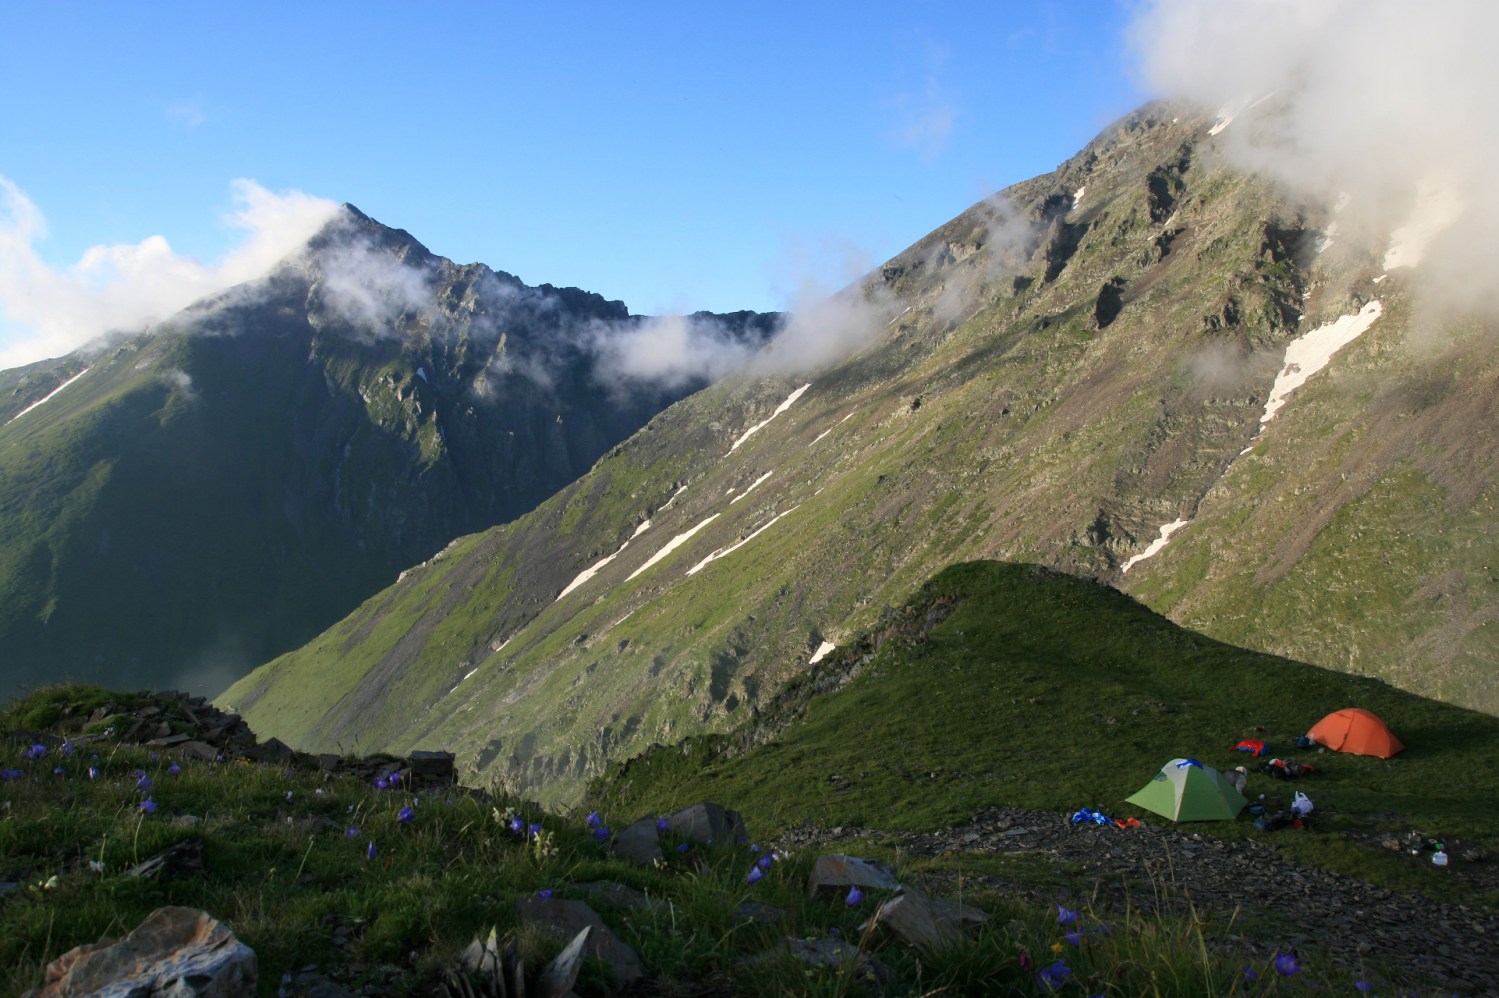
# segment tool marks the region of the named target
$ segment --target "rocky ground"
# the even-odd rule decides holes
[[[1404,893],[1287,860],[1272,845],[1275,836],[1322,833],[1290,829],[1267,833],[1265,840],[1220,840],[1162,823],[1126,829],[1091,823],[1073,823],[1067,814],[994,807],[980,812],[968,824],[929,834],[895,834],[853,829],[803,829],[781,843],[792,848],[820,846],[851,836],[876,841],[914,856],[1039,854],[1050,861],[1082,869],[1098,891],[1089,899],[1060,888],[1048,889],[996,876],[964,876],[966,889],[987,888],[1106,910],[1130,904],[1147,912],[1161,904],[1181,911],[1188,907],[1216,921],[1237,913],[1232,943],[1266,956],[1278,949],[1317,948],[1356,971],[1374,963],[1461,995],[1499,995],[1499,918],[1491,911]],[[1467,883],[1489,893],[1499,889],[1499,871],[1493,861],[1479,855],[1469,862],[1454,858],[1447,870]],[[957,896],[956,873],[928,877],[931,891]],[[1425,852],[1411,861],[1431,862]]]

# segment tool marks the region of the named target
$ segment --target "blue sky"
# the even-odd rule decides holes
[[[458,262],[480,261],[536,284],[577,285],[648,313],[783,307],[807,279],[832,288],[892,255],[993,191],[1056,167],[1108,123],[1148,97],[1131,70],[1124,33],[1132,11],[1128,2],[599,3],[42,4],[10,0],[3,6],[8,46],[0,71],[0,173],[13,197],[0,222],[15,237],[17,195],[39,219],[23,241],[34,262],[59,271],[75,266],[91,247],[130,245],[161,235],[174,253],[212,265],[246,238],[228,219],[236,181],[352,204]],[[0,321],[0,354],[31,330],[13,315]]]

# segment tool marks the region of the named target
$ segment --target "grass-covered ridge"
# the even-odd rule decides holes
[[[860,931],[885,892],[858,899],[809,897],[805,887],[814,853],[777,854],[752,820],[750,842],[705,846],[665,838],[665,861],[650,869],[609,857],[608,831],[637,816],[632,811],[550,814],[500,795],[445,787],[419,791],[321,772],[305,758],[275,763],[182,761],[89,728],[84,722],[97,707],[170,708],[172,703],[80,686],[43,689],[0,714],[0,884],[0,989],[13,995],[40,984],[43,964],[75,945],[125,933],[161,904],[199,906],[225,922],[258,954],[260,995],[304,993],[307,967],[349,989],[372,985],[381,993],[442,993],[446,972],[468,941],[496,926],[533,969],[559,952],[565,940],[519,923],[515,902],[545,891],[559,898],[588,898],[587,884],[605,881],[643,892],[641,909],[593,901],[611,929],[639,955],[646,971],[645,993],[673,995],[875,994],[860,965],[872,958],[889,970],[882,994],[1042,995],[1061,983],[1080,994],[1182,996],[1260,993],[1245,970],[1292,994],[1391,978],[1332,966],[1304,948],[1297,959],[1235,949],[1232,925],[1029,902],[983,890],[962,897],[993,915],[979,934],[941,951],[920,953],[882,932]],[[166,883],[130,875],[131,865],[193,838],[202,842],[203,872]],[[822,968],[806,967],[780,950],[787,938],[844,944],[857,956]],[[606,967],[590,961],[574,990],[585,998],[614,990]],[[747,916],[743,901],[775,906],[766,922]],[[919,878],[929,869],[898,862],[901,878]]]
[[[1184,630],[1114,589],[1036,566],[982,562],[954,566],[933,579],[875,630],[842,648],[773,703],[755,728],[652,751],[617,768],[593,788],[597,801],[619,810],[660,808],[673,799],[707,796],[737,801],[755,825],[775,831],[802,824],[914,831],[963,822],[984,806],[1001,805],[1069,812],[1084,807],[1157,819],[1122,802],[1172,758],[1189,757],[1223,769],[1254,760],[1232,749],[1244,737],[1266,740],[1274,754],[1313,763],[1320,772],[1294,787],[1311,793],[1318,806],[1319,834],[1278,836],[1274,841],[1290,855],[1366,878],[1434,892],[1451,888],[1440,871],[1414,867],[1368,838],[1413,827],[1437,836],[1465,836],[1499,851],[1491,804],[1499,795],[1499,719],[1405,693],[1380,682],[1235,648]],[[1293,741],[1329,712],[1354,705],[1380,714],[1409,748],[1391,761],[1294,748]],[[1256,835],[1246,821],[1202,825],[1205,835]],[[1257,774],[1250,777],[1252,794],[1288,790]]]

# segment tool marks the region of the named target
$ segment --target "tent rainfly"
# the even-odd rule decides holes
[[[1334,751],[1388,758],[1402,751],[1404,747],[1377,715],[1363,708],[1346,708],[1329,714],[1311,728],[1307,735],[1309,739]]]
[[[1230,781],[1215,769],[1191,759],[1178,758],[1168,762],[1152,780],[1126,800],[1131,803],[1176,821],[1219,820],[1233,820],[1248,802]]]

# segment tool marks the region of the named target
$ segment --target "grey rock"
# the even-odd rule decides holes
[[[893,870],[884,862],[839,854],[825,854],[818,856],[809,878],[809,893],[829,899],[845,893],[852,887],[857,887],[861,890],[894,890],[899,884]]]
[[[572,890],[582,894],[591,902],[624,910],[642,910],[650,908],[655,903],[643,892],[613,881],[595,881],[572,885]]]
[[[903,884],[896,896],[882,902],[874,916],[860,929],[876,926],[892,933],[914,948],[929,951],[940,949],[961,939],[967,929],[980,925],[988,919],[988,915],[977,909],[944,899],[933,898],[917,888]]]
[[[585,946],[593,927],[585,925],[561,952],[539,974],[535,987],[536,998],[561,998],[570,993],[573,985],[576,981],[585,953]]]
[[[747,832],[742,818],[737,811],[726,809],[715,803],[703,802],[688,806],[667,817],[666,821],[669,832],[688,840],[709,845],[722,842],[733,843],[742,839],[747,840]]]
[[[656,819],[652,814],[635,821],[615,835],[610,847],[612,855],[645,866],[650,866],[663,858],[663,853],[659,843],[659,836]]]
[[[610,968],[618,982],[627,983],[643,976],[644,968],[635,952],[612,932],[595,911],[584,902],[529,896],[518,899],[516,906],[517,915],[522,921],[551,926],[570,938],[586,927],[592,928],[587,947],[589,953],[602,961]]]

